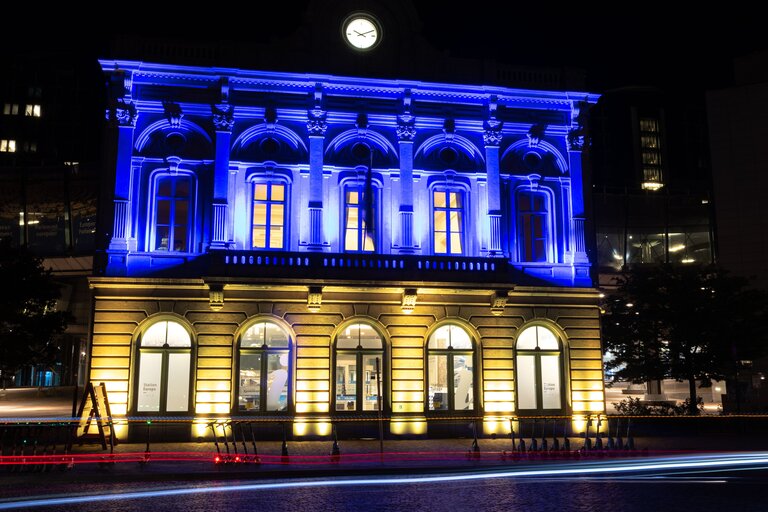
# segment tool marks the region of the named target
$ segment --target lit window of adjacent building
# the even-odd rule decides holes
[[[239,341],[238,411],[243,412],[288,411],[290,403],[289,385],[290,351],[290,337],[282,328],[275,323],[267,321],[261,321],[252,325],[244,332]]]
[[[384,393],[379,381],[384,373],[384,347],[382,338],[372,326],[362,323],[347,326],[338,336],[336,340],[335,363],[335,411],[377,411],[379,406],[379,392]]]
[[[3,114],[6,115],[18,115],[19,108],[19,104],[15,104],[5,103],[3,109]]]
[[[640,138],[641,166],[643,177],[642,188],[648,190],[657,190],[663,187],[661,138],[659,120],[652,118],[640,118]]]
[[[267,181],[266,183],[254,183],[253,203],[252,248],[263,249],[283,249],[285,244],[286,196],[286,184]]]
[[[474,383],[475,379],[474,364],[474,345],[468,332],[458,325],[444,325],[433,332],[427,343],[427,372],[428,388],[427,405],[429,411],[465,411],[474,409]]]
[[[40,117],[41,115],[41,106],[36,104],[27,104],[25,110],[25,116],[30,117]]]
[[[188,175],[179,175],[169,176],[165,175],[158,178],[156,187],[154,237],[152,249],[156,251],[166,251],[185,252],[189,250],[192,209],[192,200],[193,184],[192,177]]]
[[[549,248],[548,244],[549,224],[549,212],[547,195],[543,192],[524,189],[517,192],[517,214],[518,244],[520,261],[527,262],[549,262]]]
[[[462,191],[454,189],[433,190],[433,245],[435,254],[464,254],[463,226],[464,216],[464,196]]]
[[[0,142],[0,152],[6,152],[11,153],[16,152],[17,146],[15,140],[9,139],[2,139]]]
[[[23,142],[21,145],[21,149],[23,152],[27,152],[32,153],[37,152],[37,143],[35,142]]]
[[[532,326],[523,330],[519,335],[516,342],[516,365],[515,369],[517,397],[517,410],[522,413],[535,414],[557,413],[562,412],[564,400],[563,395],[563,362],[561,346],[557,336],[548,328],[541,326]]]
[[[181,324],[173,321],[161,321],[153,324],[140,336],[139,343],[138,366],[136,384],[136,411],[140,413],[171,413],[188,412],[190,408],[192,345],[190,334]]]
[[[376,250],[376,246],[374,233],[376,209],[375,192],[370,188],[371,197],[369,199],[364,186],[356,184],[344,187],[344,250],[350,252],[372,252]]]

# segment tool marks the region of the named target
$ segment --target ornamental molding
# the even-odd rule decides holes
[[[328,127],[327,119],[327,112],[321,109],[316,108],[308,111],[307,129],[310,136],[324,136],[325,133]]]
[[[116,105],[106,111],[106,120],[115,121],[120,126],[126,126],[135,127],[138,117],[138,112],[133,102],[129,100],[118,99]]]
[[[165,115],[168,120],[170,127],[174,129],[178,129],[181,125],[181,121],[184,116],[181,108],[179,104],[170,102],[163,102],[164,111]]]
[[[213,123],[216,130],[221,131],[231,132],[234,126],[234,108],[228,104],[211,105]]]

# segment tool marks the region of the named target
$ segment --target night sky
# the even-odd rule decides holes
[[[558,15],[558,6],[540,3],[496,2],[472,1],[472,10],[454,2],[413,1],[421,19],[424,37],[435,47],[461,57],[490,57],[509,64],[534,65],[563,65],[586,69],[588,88],[596,93],[619,86],[648,85],[697,91],[727,86],[731,82],[733,57],[768,47],[768,35],[762,18],[749,12],[734,14],[704,10],[691,12],[689,16],[671,15],[640,3],[621,4],[614,12],[589,11],[582,3],[566,4]],[[299,22],[309,0],[289,1],[253,2],[247,10],[248,14],[237,12],[236,3],[221,7],[211,2],[205,10],[187,11],[181,2],[156,2],[146,5],[134,2],[120,6],[81,14],[73,11],[70,5],[47,11],[43,19],[32,12],[20,13],[17,18],[34,21],[35,30],[19,32],[7,30],[0,36],[2,43],[13,52],[44,48],[76,48],[87,58],[104,53],[105,43],[112,33],[178,37],[207,41],[223,40],[264,42],[293,30]]]

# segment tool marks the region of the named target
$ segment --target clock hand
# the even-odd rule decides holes
[[[363,36],[371,32],[374,32],[375,29],[372,29],[368,31],[361,34],[358,35],[363,35]]]
[[[359,36],[363,36],[364,38],[365,34],[363,33],[361,33],[353,29],[353,33],[354,32]]]

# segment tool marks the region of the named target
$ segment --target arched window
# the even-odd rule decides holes
[[[378,401],[380,394],[384,392],[382,379],[384,374],[384,346],[382,338],[372,326],[364,323],[356,323],[348,326],[337,336],[335,350],[335,411],[377,411],[379,406]]]
[[[444,325],[433,332],[428,341],[427,347],[428,369],[428,409],[434,411],[454,411],[471,410],[475,409],[474,388],[474,346],[469,334],[466,330],[456,325]]]
[[[547,195],[543,192],[529,189],[522,189],[517,192],[517,225],[518,235],[519,261],[526,262],[545,262],[550,261],[549,240],[549,211]]]
[[[459,189],[443,189],[434,189],[432,193],[433,219],[433,250],[435,254],[461,255],[465,253],[464,242],[464,192]]]
[[[192,196],[194,189],[192,176],[187,174],[180,174],[176,175],[164,175],[157,178],[156,183],[154,210],[154,238],[151,243],[152,250],[159,251],[186,252],[190,250],[190,228],[192,224],[193,201]]]
[[[562,411],[564,402],[563,398],[561,345],[556,335],[548,328],[541,326],[532,326],[525,329],[518,335],[516,346],[517,410],[521,411],[544,414]]]
[[[172,321],[160,321],[151,325],[141,336],[139,340],[138,375],[136,386],[136,411],[140,413],[169,413],[188,412],[190,408],[191,360],[191,339],[187,330],[179,323]]]
[[[286,332],[274,322],[261,321],[250,326],[242,335],[239,342],[239,368],[238,411],[243,412],[263,412],[288,411],[290,404],[289,384],[290,380],[290,338]]]

